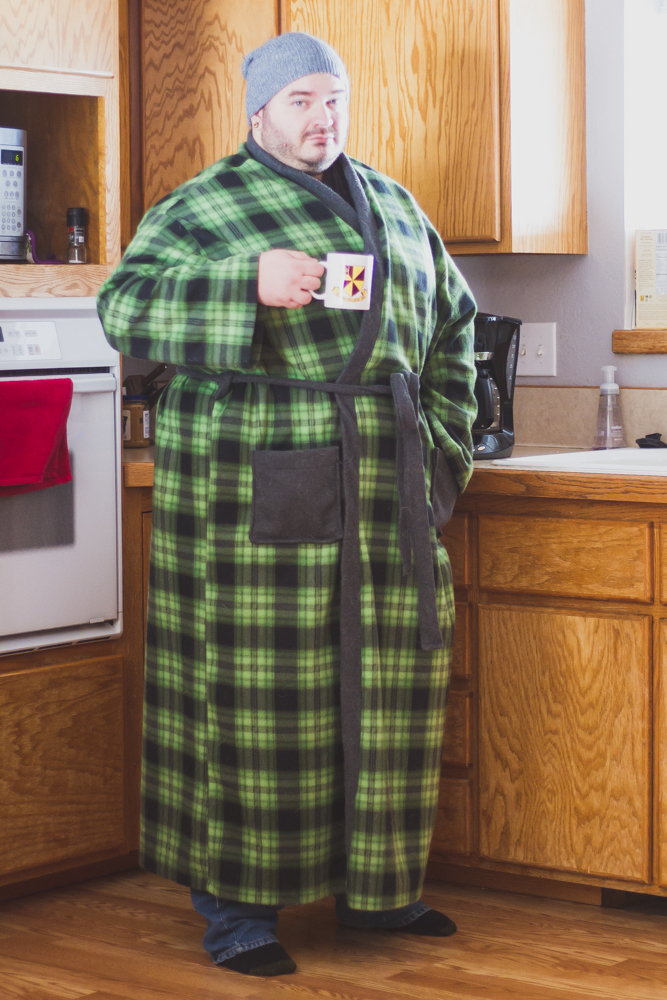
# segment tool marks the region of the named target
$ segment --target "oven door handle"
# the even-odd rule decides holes
[[[112,392],[117,389],[117,382],[116,378],[112,373],[89,376],[78,376],[74,375],[72,378],[74,393],[89,393]]]

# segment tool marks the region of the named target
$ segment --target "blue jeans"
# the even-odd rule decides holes
[[[341,925],[358,929],[367,929],[371,928],[384,929],[401,927],[413,922],[430,909],[424,902],[420,900],[400,908],[386,911],[368,911],[354,910],[348,907],[345,895],[339,895],[335,897],[336,901],[335,911]]]
[[[232,957],[241,953],[276,941],[276,932],[278,925],[278,911],[283,907],[247,903],[223,899],[207,892],[191,890],[191,897],[195,910],[207,919],[207,929],[203,938],[203,946],[215,963],[219,964]]]
[[[235,955],[276,941],[279,905],[273,906],[227,900],[206,892],[191,890],[191,897],[195,910],[207,919],[207,928],[203,940],[203,947],[217,965]],[[342,925],[358,929],[379,928],[385,929],[406,926],[430,909],[421,900],[398,909],[387,911],[363,911],[350,909],[343,894],[336,897],[336,915]]]

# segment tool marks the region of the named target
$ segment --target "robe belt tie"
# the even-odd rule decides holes
[[[357,647],[355,659],[360,659],[361,639],[361,582],[359,528],[359,471],[360,451],[359,432],[354,410],[349,407],[346,397],[363,396],[392,396],[396,418],[396,465],[399,499],[399,546],[404,574],[410,573],[414,565],[418,588],[418,617],[421,648],[427,650],[441,649],[444,645],[437,612],[433,544],[427,497],[427,488],[418,418],[419,394],[419,376],[407,371],[390,374],[390,385],[364,385],[325,382],[266,375],[226,372],[213,374],[183,366],[177,372],[204,381],[213,381],[219,385],[218,400],[228,394],[233,384],[250,383],[326,392],[336,396],[341,414],[343,461],[343,492],[345,503],[345,521],[342,549],[341,596],[341,618],[353,626],[348,632],[349,639]]]

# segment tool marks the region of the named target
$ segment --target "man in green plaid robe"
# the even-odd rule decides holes
[[[355,914],[397,912],[404,928],[429,911],[419,899],[436,811],[454,611],[449,560],[436,535],[472,471],[473,370],[472,297],[433,227],[408,192],[391,179],[341,153],[346,133],[347,79],[337,54],[313,38],[304,63],[307,34],[275,38],[246,59],[249,116],[255,129],[237,153],[204,170],[148,211],[121,264],[101,289],[98,306],[109,341],[124,354],[180,366],[160,401],[157,414],[153,535],[147,645],[141,864],[212,899],[255,905],[256,911],[338,895],[343,921],[361,926]],[[324,268],[318,262],[332,251],[374,254],[371,309],[364,311],[329,309],[312,297]],[[256,940],[210,951],[216,962],[233,966],[233,957],[257,947]]]

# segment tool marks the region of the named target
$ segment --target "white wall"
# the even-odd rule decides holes
[[[481,311],[513,315],[527,322],[556,322],[558,331],[558,375],[554,378],[523,378],[518,384],[549,385],[598,385],[601,365],[616,364],[621,386],[667,386],[667,357],[615,356],[611,349],[611,330],[625,327],[627,272],[624,190],[624,33],[626,17],[632,19],[641,5],[643,19],[651,17],[662,25],[667,18],[667,13],[658,13],[662,0],[586,0],[587,130],[589,254],[585,256],[545,255],[523,255],[459,257],[455,260],[471,286]],[[655,108],[665,104],[665,93],[655,92]],[[667,52],[663,52],[659,69],[667,77]],[[632,184],[645,184],[646,177],[635,177]],[[642,158],[634,156],[631,161],[641,169]],[[633,84],[635,94],[642,89]]]
[[[637,229],[667,229],[667,0],[625,0],[625,214],[626,236],[626,328],[634,327],[634,268],[635,234]]]

